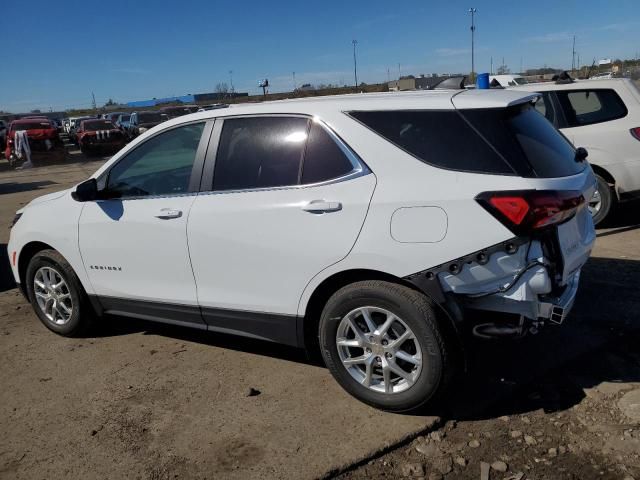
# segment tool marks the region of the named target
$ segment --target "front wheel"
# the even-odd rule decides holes
[[[414,410],[431,400],[444,389],[445,369],[449,367],[445,342],[438,327],[435,315],[429,300],[422,294],[404,286],[382,281],[366,281],[355,283],[342,288],[331,297],[324,308],[319,325],[320,346],[326,365],[340,385],[349,393],[363,402],[380,409],[397,412]]]
[[[63,336],[76,336],[85,332],[91,326],[94,314],[84,290],[77,276],[68,262],[56,250],[44,250],[37,253],[28,264],[25,280],[29,299],[38,317],[47,328]]]
[[[617,203],[617,199],[614,191],[605,179],[598,175],[595,175],[596,179],[596,191],[589,202],[588,207],[593,219],[594,225],[598,226],[600,224],[612,213]]]

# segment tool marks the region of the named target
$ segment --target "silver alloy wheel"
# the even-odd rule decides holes
[[[590,201],[589,200],[588,208],[591,215],[593,216],[597,215],[600,210],[602,206],[602,200],[600,192],[596,189]]]
[[[39,307],[49,321],[57,325],[64,325],[69,321],[73,312],[73,303],[70,291],[65,280],[54,268],[48,267],[42,267],[36,271],[34,278],[34,294]]]
[[[415,335],[405,322],[388,310],[376,307],[364,306],[349,312],[340,322],[336,336],[336,343],[341,362],[352,377],[360,384],[374,391],[390,394],[406,391],[417,381],[422,368],[422,359],[420,343]]]

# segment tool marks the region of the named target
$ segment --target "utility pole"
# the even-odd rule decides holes
[[[576,38],[574,34],[573,39],[572,58],[572,71],[576,70],[575,69],[575,58],[576,54],[575,47],[575,40]]]
[[[390,70],[388,67],[387,70],[388,83],[390,83]]]
[[[401,65],[402,64],[398,63],[398,80],[402,79],[401,78]]]
[[[522,76],[523,72],[523,58],[521,55],[520,64],[520,73]]]
[[[490,70],[492,76],[493,74],[493,58],[491,55],[490,62]]]
[[[355,87],[357,90],[358,85],[357,72],[357,65],[356,50],[356,46],[358,42],[356,39],[352,40],[353,48],[354,69],[354,77]]]
[[[469,9],[469,13],[471,13],[471,76],[471,80],[475,81],[475,69],[474,48],[475,48],[474,44],[475,26],[474,17],[477,9],[473,7]]]
[[[93,110],[96,110],[97,109],[95,97],[94,93],[92,91],[92,106]]]
[[[230,80],[230,92],[233,93],[234,93],[233,76],[233,70],[229,70]]]
[[[295,71],[292,72],[293,80],[293,90],[294,92],[297,88],[295,75]]]

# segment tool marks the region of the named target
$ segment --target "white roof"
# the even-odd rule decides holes
[[[630,80],[625,78],[615,78],[611,79],[598,79],[597,84],[590,80],[576,80],[571,83],[563,83],[559,84],[555,82],[549,82],[531,83],[524,85],[519,85],[513,88],[514,90],[529,91],[565,90],[569,90],[589,88],[589,89],[598,88],[615,88],[626,82],[630,82]]]
[[[353,94],[304,98],[241,104],[232,104],[229,108],[212,110],[185,115],[169,121],[166,125],[182,123],[188,121],[218,117],[258,114],[298,114],[319,115],[329,111],[336,112],[384,110],[444,110],[456,108],[462,109],[483,108],[500,108],[534,100],[539,95],[507,89],[502,90],[439,90]]]

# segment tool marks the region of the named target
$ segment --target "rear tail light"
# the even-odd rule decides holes
[[[636,127],[629,130],[632,136],[636,139],[640,141],[640,127]]]
[[[531,233],[536,230],[560,223],[572,217],[580,207],[586,203],[582,193],[577,191],[531,190],[529,191],[512,191],[484,192],[477,196],[476,200],[495,217],[516,234]]]

